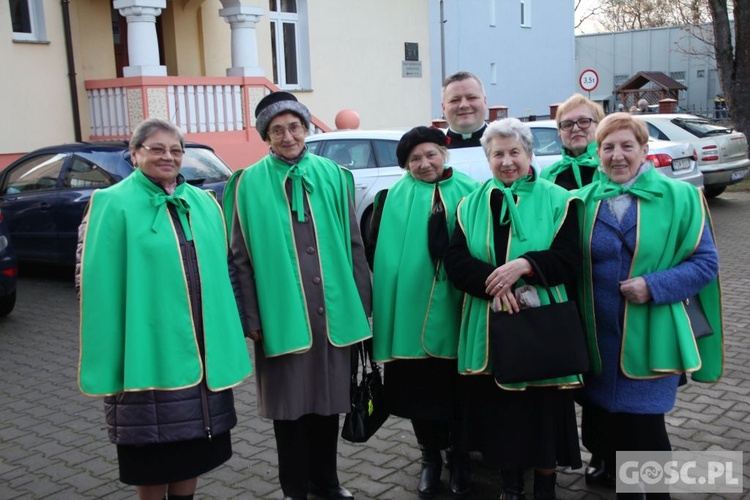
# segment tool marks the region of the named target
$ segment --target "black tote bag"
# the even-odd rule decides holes
[[[379,366],[372,359],[372,340],[367,340],[352,346],[351,411],[346,414],[341,435],[343,439],[356,443],[364,443],[379,429],[389,416],[385,406],[385,393]]]
[[[530,262],[537,279],[547,291],[551,303],[539,307],[522,309],[519,313],[491,312],[489,320],[489,337],[493,376],[498,383],[511,383],[528,382],[574,375],[587,372],[590,366],[587,345],[575,301],[556,302],[544,276],[536,263],[524,256]]]

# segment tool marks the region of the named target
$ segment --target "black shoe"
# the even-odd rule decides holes
[[[324,488],[319,487],[311,484],[310,492],[317,496],[332,500],[337,499],[352,499],[354,498],[351,492],[350,492],[345,488],[340,485]]]
[[[611,473],[607,472],[604,460],[593,454],[589,465],[585,471],[585,480],[588,485],[596,485],[608,488],[615,488],[615,478]]]
[[[453,450],[449,453],[450,459],[450,494],[452,499],[462,499],[471,491],[470,474],[470,465],[468,453]]]
[[[420,498],[426,499],[430,499],[437,495],[440,484],[440,478],[442,466],[442,459],[439,450],[429,450],[422,449],[422,462],[417,492]]]

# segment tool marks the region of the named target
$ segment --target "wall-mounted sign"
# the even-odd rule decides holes
[[[418,43],[407,42],[404,44],[405,48],[405,61],[419,61],[419,54]]]
[[[402,78],[422,78],[422,61],[402,61]]]

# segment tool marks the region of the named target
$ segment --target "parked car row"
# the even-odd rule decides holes
[[[74,265],[79,226],[86,206],[94,190],[111,186],[131,174],[134,170],[127,143],[122,141],[105,143],[82,143],[59,145],[38,149],[22,157],[0,172],[0,207],[5,219],[19,261],[68,265]],[[232,172],[209,146],[187,142],[181,170],[187,182],[215,192],[220,200],[226,183]]]
[[[15,294],[16,257],[21,261],[72,265],[75,261],[77,229],[93,190],[115,184],[134,171],[126,141],[102,143],[77,143],[42,148],[25,155],[0,172],[0,312],[12,310]],[[646,122],[651,136],[648,158],[662,174],[705,188],[706,196],[717,196],[730,184],[744,180],[750,169],[746,137],[742,134],[712,123],[704,118],[682,114],[645,114],[636,116]],[[404,174],[396,159],[396,148],[404,130],[368,131],[357,130],[318,134],[305,138],[311,152],[329,158],[352,171],[355,179],[355,203],[362,233],[367,235],[374,197],[380,190],[389,188]],[[215,192],[220,200],[231,171],[209,146],[188,142],[181,170],[188,182]],[[534,136],[534,167],[540,170],[559,160],[562,145],[553,119],[528,123]],[[482,148],[465,148],[451,151],[450,164],[481,182],[491,177]]]
[[[647,123],[650,136],[659,139],[691,143],[696,149],[698,167],[704,176],[705,194],[709,197],[715,197],[722,193],[728,185],[742,181],[750,172],[750,159],[748,159],[748,143],[744,134],[714,123],[705,118],[687,114],[643,114],[634,116]]]

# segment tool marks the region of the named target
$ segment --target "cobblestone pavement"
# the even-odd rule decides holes
[[[0,321],[0,499],[55,498],[134,498],[134,489],[118,484],[115,448],[107,439],[101,400],[81,396],[76,386],[78,311],[71,275],[46,269],[26,271],[19,285],[19,300],[15,312]],[[672,443],[677,450],[745,450],[744,485],[750,492],[750,260],[748,253],[750,238],[750,193],[726,193],[711,203],[721,256],[726,334],[726,369],[724,379],[713,385],[691,383],[680,391],[677,405],[667,418]],[[277,460],[271,422],[256,416],[254,379],[236,389],[240,425],[233,431],[234,456],[227,464],[201,478],[197,498],[227,498],[270,499],[281,498],[276,469]],[[419,455],[408,421],[391,417],[370,442],[360,446],[340,441],[340,480],[360,499],[414,499]],[[558,497],[565,499],[592,498],[614,498],[613,493],[586,487],[581,470],[558,473]],[[498,473],[475,463],[473,499],[499,498]],[[439,499],[449,498],[444,487]],[[739,495],[706,498],[744,498]]]

